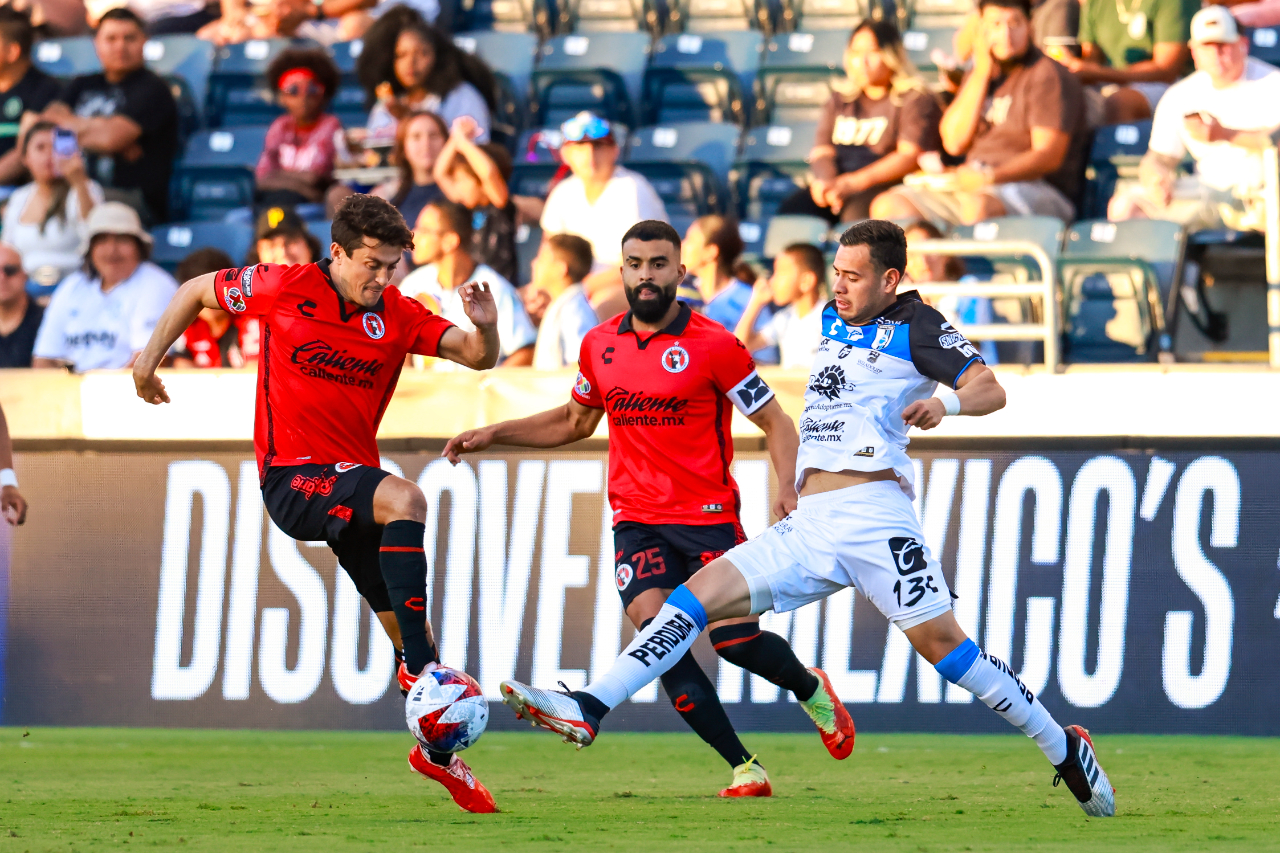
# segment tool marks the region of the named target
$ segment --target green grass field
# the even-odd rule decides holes
[[[906,850],[1125,850],[1280,849],[1280,739],[1102,736],[1097,747],[1116,788],[1119,815],[1112,820],[1087,820],[1064,788],[1051,788],[1052,773],[1032,743],[1020,736],[859,735],[857,752],[845,762],[832,761],[814,735],[744,735],[769,770],[776,791],[773,800],[725,801],[714,795],[730,778],[722,762],[693,735],[609,735],[579,754],[547,733],[489,733],[466,757],[504,809],[500,815],[476,816],[460,813],[439,786],[410,774],[403,759],[411,740],[400,734],[99,729],[0,729],[0,851],[131,849],[135,845],[206,851],[563,850]]]

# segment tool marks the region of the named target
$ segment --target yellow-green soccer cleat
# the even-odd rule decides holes
[[[815,724],[825,745],[832,756],[838,760],[846,759],[854,750],[856,730],[853,720],[841,701],[836,695],[827,675],[822,670],[812,667],[808,670],[820,679],[818,688],[808,700],[799,703]]]
[[[719,797],[726,798],[751,797],[772,797],[772,788],[764,768],[755,763],[754,754],[747,762],[733,768],[733,779],[730,786],[719,793]]]

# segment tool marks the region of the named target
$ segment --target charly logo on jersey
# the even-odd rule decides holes
[[[252,297],[252,284],[255,267],[245,267],[240,276],[241,288],[245,297]]]
[[[889,539],[889,547],[893,555],[898,574],[902,576],[911,575],[927,568],[927,563],[924,556],[923,544],[911,537],[893,537]]]
[[[224,302],[229,311],[233,313],[242,313],[247,310],[247,304],[244,299],[240,288],[232,286],[224,289]]]
[[[682,372],[690,365],[690,354],[677,342],[664,351],[661,358],[661,364],[666,371],[674,374]]]
[[[592,386],[585,376],[580,372],[578,372],[574,387],[575,392],[584,397],[590,394]]]
[[[834,307],[830,306],[823,311],[823,331],[824,337],[838,340],[847,343],[863,339],[863,333],[860,327],[849,325],[835,313]]]
[[[378,314],[371,312],[366,312],[362,318],[362,326],[369,337],[376,340],[381,338],[385,335],[386,329],[385,325],[382,319]]]
[[[623,591],[628,587],[634,576],[633,568],[628,564],[621,564],[616,567],[615,574],[615,581],[619,591]]]
[[[835,400],[842,391],[854,391],[854,385],[847,381],[843,368],[836,366],[827,366],[812,377],[807,389],[814,391],[829,400]]]

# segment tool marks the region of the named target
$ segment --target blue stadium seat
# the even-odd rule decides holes
[[[631,32],[653,32],[658,22],[657,11],[645,0],[557,0],[558,31],[566,33]]]
[[[583,110],[592,110],[613,121],[635,125],[633,103],[638,103],[643,74],[650,50],[650,39],[646,33],[630,32],[561,36],[547,41],[539,51],[540,60],[532,78],[531,126],[555,126]]]
[[[550,182],[559,170],[559,165],[553,162],[541,162],[535,163],[517,162],[513,169],[511,178],[508,183],[510,194],[541,198],[545,199],[550,191]]]
[[[516,247],[518,271],[516,285],[522,286],[531,282],[531,264],[538,251],[542,241],[543,230],[537,225],[530,226],[526,224],[518,227],[516,235]]]
[[[363,42],[358,39],[332,45],[327,49],[341,73],[338,89],[327,110],[337,116],[345,127],[360,127],[367,123],[368,113],[365,90],[356,77],[355,66],[363,50]]]
[[[502,32],[531,32],[545,38],[551,36],[555,29],[555,17],[546,0],[472,0],[456,13],[455,29],[459,31],[473,31],[490,30]]]
[[[51,39],[39,42],[32,47],[32,63],[51,76],[65,79],[101,71],[101,65],[97,56],[92,37],[88,36]]]
[[[175,166],[171,186],[171,215],[176,219],[211,220],[221,219],[229,210],[254,205],[254,169],[265,144],[266,126],[248,127],[231,127],[197,133],[191,139],[182,158]]]
[[[538,54],[538,40],[536,35],[526,32],[515,33],[511,32],[476,31],[456,34],[453,38],[454,42],[460,49],[483,59],[494,72],[506,76],[524,101],[527,96],[527,91]]]
[[[777,215],[770,220],[765,234],[762,251],[764,258],[773,259],[788,246],[797,243],[809,243],[824,249],[829,237],[830,225],[826,220],[819,217],[804,215]]]
[[[768,32],[772,28],[767,0],[671,0],[668,4],[668,31],[678,31],[702,33],[722,33],[755,29]]]
[[[362,40],[357,39],[333,44],[327,49],[342,75],[355,75],[357,62],[363,51],[364,46]]]
[[[1253,29],[1249,37],[1249,54],[1255,58],[1273,65],[1280,65],[1280,26]]]
[[[151,259],[171,273],[175,271],[178,264],[194,250],[210,247],[217,248],[227,253],[235,263],[241,263],[251,246],[254,230],[252,224],[201,221],[197,222],[176,222],[152,230],[154,242]]]
[[[871,15],[871,6],[864,0],[788,0],[792,13],[791,17],[793,26],[809,31],[830,30],[841,31],[847,36],[854,25]]]
[[[980,242],[1025,240],[1039,245],[1054,262],[1061,252],[1064,230],[1063,222],[1053,217],[1035,216],[1012,216],[995,218],[969,226],[957,226],[951,230],[951,238]],[[996,271],[1008,274],[1018,281],[1040,280],[1040,268],[1037,262],[1029,256],[987,252],[976,247],[972,255],[966,262],[980,259],[979,268],[989,265]]]
[[[641,121],[647,124],[688,121],[721,121],[744,122],[751,105],[746,95],[753,92],[755,76],[761,60],[764,38],[757,30],[706,35],[688,33],[664,37],[654,47],[650,66],[645,74]]]
[[[1146,153],[1151,131],[1151,120],[1100,127],[1095,132],[1086,168],[1086,185],[1080,213],[1085,218],[1105,218],[1107,205],[1114,192],[1119,178],[1136,178],[1139,161]]]
[[[695,218],[705,215],[724,212],[725,197],[721,188],[721,183],[713,171],[706,164],[695,161],[636,161],[625,163],[626,167],[645,176],[663,201],[668,217],[684,217]]]
[[[268,124],[283,112],[263,76],[273,58],[288,47],[319,47],[313,42],[272,39],[268,40],[254,40],[222,47],[216,51],[214,68],[209,80],[209,91],[206,115],[208,126]]]
[[[788,124],[799,121],[815,121],[820,117],[823,107],[831,97],[832,81],[844,78],[843,57],[848,38],[848,31],[831,30],[816,32],[795,32],[777,36],[767,47],[758,77],[759,81],[755,120],[758,124]]]
[[[149,39],[144,46],[144,59],[151,70],[163,77],[172,85],[179,85],[183,91],[183,100],[179,101],[179,111],[194,109],[196,117],[201,119],[208,92],[208,82],[213,66],[215,47],[208,41],[191,36],[175,35]],[[186,100],[189,96],[189,107]]]
[[[332,242],[331,233],[332,220],[326,219],[313,219],[305,221],[306,229],[319,240],[321,245],[321,252],[322,256],[327,257],[329,248]]]
[[[772,217],[779,205],[797,190],[805,188],[808,169],[807,159],[816,131],[817,123],[800,123],[794,126],[780,125],[754,128],[744,134],[741,154],[730,173],[730,185],[735,209],[740,220],[762,222]]]
[[[954,39],[958,26],[955,22],[933,25],[923,22],[914,25],[909,29],[902,33],[903,46],[910,60],[921,72],[935,72],[939,68],[932,56],[933,51],[938,50],[947,55],[952,55],[954,48]]]
[[[736,126],[717,123],[675,123],[667,125],[638,128],[631,134],[625,159],[626,163],[647,161],[670,162],[698,162],[707,166],[722,183],[727,181],[729,168],[735,160],[740,140],[740,131]]]

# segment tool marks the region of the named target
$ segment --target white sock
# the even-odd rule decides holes
[[[1033,740],[1053,765],[1061,764],[1067,758],[1067,742],[1065,733],[1040,702],[1021,682],[1012,668],[1002,661],[981,653],[969,639],[935,667],[946,677],[972,693]],[[971,659],[971,663],[958,678],[954,677],[965,661]]]
[[[647,627],[640,630],[609,670],[587,685],[584,690],[612,709],[669,670],[692,646],[706,625],[705,611],[693,595],[681,585],[670,597]]]

